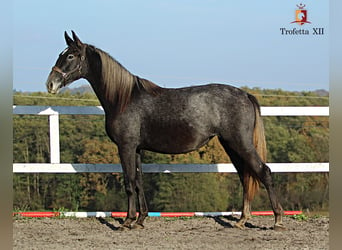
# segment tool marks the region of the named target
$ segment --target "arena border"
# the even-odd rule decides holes
[[[86,218],[89,217],[126,217],[128,212],[49,212],[43,211],[45,212],[14,212],[12,216],[26,217],[35,218],[39,218],[66,217]],[[211,217],[226,216],[241,215],[241,212],[149,212],[148,215],[150,217]],[[273,216],[273,211],[251,211],[252,216]],[[288,215],[289,216],[302,214],[302,211],[284,211],[284,215]]]

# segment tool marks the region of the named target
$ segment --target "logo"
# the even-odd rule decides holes
[[[295,5],[299,8],[295,10],[295,21],[291,22],[292,23],[296,23],[300,25],[304,25],[306,23],[312,23],[307,20],[307,15],[308,11],[305,9],[304,9],[306,5],[301,3],[299,5]]]
[[[304,9],[307,5],[300,3],[299,5],[297,4],[298,9],[295,10],[295,21],[294,21],[289,24],[297,24],[301,27],[295,26],[297,27],[284,27],[280,28],[280,34],[285,36],[289,35],[300,36],[309,36],[307,35],[320,36],[325,34],[325,32],[324,27],[309,27],[312,25],[310,25],[306,28],[302,28],[304,24],[312,24],[310,23],[312,22],[308,21],[308,10]]]

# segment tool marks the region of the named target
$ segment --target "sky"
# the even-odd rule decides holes
[[[223,83],[239,87],[246,86],[252,88],[283,89],[293,91],[306,91],[320,89],[329,89],[329,0],[296,1],[292,0],[233,1],[223,0],[177,0],[171,1],[157,0],[90,0],[76,1],[14,0],[13,6],[13,89],[20,91],[46,91],[45,81],[60,52],[65,49],[64,31],[74,30],[81,40],[85,43],[91,44],[107,52],[116,59],[132,73],[152,81],[161,86],[173,88],[211,83]],[[301,2],[306,5],[308,23],[301,25],[291,22],[295,21],[295,12]],[[307,30],[310,35],[282,35],[281,28],[289,30]],[[86,80],[78,80],[69,87],[78,87],[84,84],[88,84]],[[314,35],[313,28],[324,28],[324,35]]]

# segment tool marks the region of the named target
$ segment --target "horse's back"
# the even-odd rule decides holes
[[[240,89],[229,85],[217,84],[210,84],[206,85],[196,86],[174,89],[164,89],[159,96],[151,98],[151,105],[146,106],[147,112],[152,111],[153,116],[160,114],[173,119],[181,119],[197,121],[203,123],[210,123],[219,125],[229,119],[240,119],[237,117],[245,116],[253,110],[253,106],[246,92]]]

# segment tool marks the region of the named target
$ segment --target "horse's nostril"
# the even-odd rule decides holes
[[[53,86],[53,83],[51,82],[49,82],[48,87],[49,90],[52,90]]]
[[[53,83],[52,82],[48,82],[47,85],[47,89],[50,94],[53,90]]]

